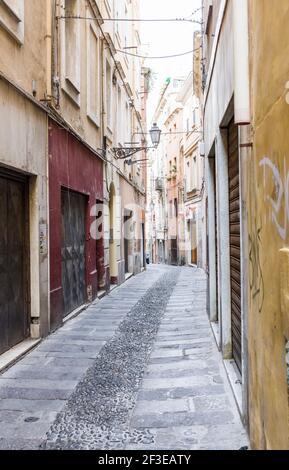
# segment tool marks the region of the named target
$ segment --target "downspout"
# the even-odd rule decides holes
[[[47,103],[51,103],[52,97],[52,4],[51,0],[46,0],[46,34],[45,38],[46,50],[46,94],[45,98],[47,101]],[[48,184],[46,196],[46,205],[47,211],[46,220],[41,220],[41,223],[45,223],[46,228],[47,232],[48,244],[47,265],[48,289],[47,308],[48,312],[47,319],[47,331],[49,332],[51,328],[51,315],[50,292],[51,288],[50,271],[49,267],[50,263],[50,236],[49,231],[50,227],[49,218],[49,182]],[[48,131],[49,123],[48,114],[46,117],[46,168],[47,179],[49,174],[49,136]],[[40,313],[39,324],[40,330],[40,334],[43,334],[42,330],[41,311]],[[40,298],[40,309],[42,303]]]
[[[52,94],[52,11],[51,0],[46,0],[46,33],[45,37],[46,49],[46,99],[51,100]]]
[[[233,0],[233,21],[234,43],[234,96],[235,118],[235,124],[240,125],[249,125],[251,120],[250,109],[250,100],[249,77],[249,39],[248,16],[248,0]]]
[[[104,50],[104,42],[102,39],[101,44],[101,58],[100,62],[101,66],[101,118],[101,137],[102,147],[103,151],[102,154],[104,161],[105,171],[105,175],[106,189],[108,194],[108,198],[109,198],[109,194],[110,188],[108,185],[108,169],[107,148],[105,145],[105,138],[104,140],[105,132],[105,77],[105,73]]]

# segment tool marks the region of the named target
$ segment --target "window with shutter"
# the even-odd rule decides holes
[[[6,30],[9,35],[15,40],[17,41],[19,45],[23,45],[24,41],[24,0],[2,0],[0,3],[0,27]]]

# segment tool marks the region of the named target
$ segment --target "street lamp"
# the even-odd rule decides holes
[[[154,147],[156,147],[159,145],[161,136],[161,131],[157,125],[158,124],[154,123],[152,128],[149,133],[150,133],[151,139]]]
[[[134,145],[129,147],[127,143],[125,147],[119,147],[113,148],[114,153],[117,159],[127,159],[132,156],[139,152],[143,151],[147,151],[151,148],[155,149],[159,146],[162,131],[159,128],[156,123],[154,123],[152,128],[149,132],[152,141],[153,147],[149,147],[144,144],[143,146]]]

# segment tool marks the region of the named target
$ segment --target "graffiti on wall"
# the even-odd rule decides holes
[[[274,180],[275,190],[275,198],[268,194],[266,195],[266,199],[270,205],[272,209],[272,221],[274,224],[280,237],[285,241],[287,237],[289,225],[289,173],[284,167],[284,171],[280,171],[278,167],[274,164],[270,158],[266,157],[260,161],[260,167],[264,167],[264,190],[267,187],[266,180],[268,172],[270,172]]]
[[[259,224],[259,227],[256,220],[254,226],[254,230],[249,236],[249,250],[250,272],[250,289],[254,300],[258,299],[258,306],[259,312],[260,314],[263,308],[265,290],[264,289],[264,280],[262,270],[260,254],[261,240],[261,236],[262,228]]]

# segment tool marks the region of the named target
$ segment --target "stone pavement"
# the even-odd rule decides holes
[[[188,268],[177,268],[159,265],[149,267],[148,271],[132,278],[101,301],[97,301],[85,311],[48,338],[22,360],[0,376],[0,449],[66,448],[97,449],[237,449],[247,444],[247,438],[239,418],[236,408],[211,331],[205,310],[206,292],[206,279],[202,272]]]
[[[202,271],[183,267],[178,282],[170,297],[154,346],[138,396],[137,403],[133,413],[130,425],[135,428],[148,428],[153,436],[153,441],[144,448],[148,449],[236,450],[248,444],[247,436],[242,425],[222,363],[221,356],[216,346],[206,312],[206,279]],[[128,449],[144,449],[134,444],[126,447]]]

